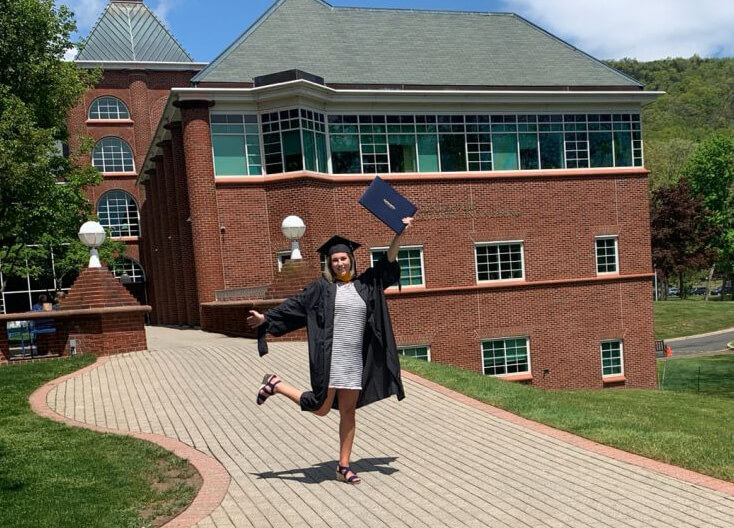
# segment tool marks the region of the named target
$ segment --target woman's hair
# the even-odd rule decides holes
[[[327,254],[326,259],[326,264],[323,271],[323,276],[328,282],[333,283],[334,281],[335,275],[331,267],[331,256]],[[352,277],[356,276],[356,272],[355,261],[353,253],[349,252],[348,254],[350,261],[350,270]]]

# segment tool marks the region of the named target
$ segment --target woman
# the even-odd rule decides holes
[[[302,391],[284,382],[274,374],[266,374],[256,397],[259,406],[272,395],[281,394],[318,416],[326,416],[332,407],[340,411],[340,453],[336,473],[338,479],[351,484],[361,483],[361,479],[350,468],[349,463],[355,431],[356,409],[394,394],[401,401],[404,397],[397,350],[383,290],[399,280],[400,268],[396,260],[399,248],[400,235],[396,235],[391,243],[386,257],[358,276],[353,252],[360,245],[336,235],[318,249],[326,258],[325,276],[308,285],[302,292],[263,314],[250,310],[247,322],[250,327],[258,327],[259,353],[266,354],[265,331],[277,336],[307,326],[312,391]],[[404,218],[406,229],[411,226],[412,218]]]

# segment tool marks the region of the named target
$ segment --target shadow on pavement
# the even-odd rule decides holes
[[[250,473],[260,478],[278,478],[284,480],[291,480],[304,483],[316,484],[335,479],[336,466],[339,460],[319,463],[307,468],[299,468],[275,472]],[[395,473],[398,469],[386,466],[395,461],[398,457],[384,457],[380,458],[363,458],[358,461],[349,463],[352,470],[358,474],[372,472],[378,472],[387,475]]]

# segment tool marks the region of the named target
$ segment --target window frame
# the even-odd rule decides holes
[[[112,95],[102,95],[97,97],[91,102],[87,111],[87,120],[92,121],[131,121],[131,114],[128,105],[120,98],[116,96]],[[117,118],[109,117],[92,117],[91,114],[94,107],[98,102],[105,98],[109,98],[114,99],[123,106],[127,114],[127,117],[115,117]],[[118,116],[120,113],[118,107]]]
[[[480,352],[480,363],[483,375],[498,378],[510,378],[518,376],[532,376],[531,341],[529,335],[516,335],[514,336],[510,336],[491,338],[485,338],[481,339],[479,344]],[[485,372],[484,357],[484,344],[493,341],[506,341],[513,339],[525,339],[527,354],[527,362],[528,366],[526,371],[500,374],[488,374]],[[506,343],[505,346],[505,370],[507,370],[507,366]]]
[[[430,344],[421,344],[419,345],[406,345],[397,347],[399,355],[405,355],[401,353],[401,349],[420,348],[427,348],[427,357],[426,361],[430,363],[431,361],[431,349]],[[406,356],[409,357],[415,357],[413,356]]]
[[[420,284],[401,285],[403,289],[408,288],[426,288],[426,281],[424,259],[424,249],[423,245],[407,245],[405,246],[399,246],[397,259],[399,262],[399,254],[401,250],[413,250],[418,249],[420,252],[421,280]],[[377,261],[374,257],[374,252],[379,251],[387,252],[389,248],[388,246],[370,247],[370,259],[371,267],[374,267]],[[393,285],[386,288],[389,290],[398,289],[398,285]]]
[[[116,270],[121,268],[115,265],[123,261],[128,261],[131,265],[130,267],[134,272],[128,276],[132,279],[130,283],[137,284],[142,284],[147,282],[147,278],[146,273],[143,267],[138,260],[128,257],[119,257],[112,265],[110,270],[118,281],[121,277],[122,273],[118,275],[116,272]],[[136,265],[140,272],[139,276],[142,280],[138,281],[134,280],[138,275],[135,271]],[[123,272],[125,271],[123,268]]]
[[[620,275],[619,250],[619,235],[600,235],[594,237],[595,259],[595,268],[597,276],[602,275]],[[609,239],[614,240],[615,271],[599,271],[599,249],[597,242],[602,239],[606,240]]]
[[[606,339],[601,341],[600,340],[599,348],[601,367],[602,378],[612,378],[616,377],[625,376],[624,361],[624,350],[623,339]],[[604,368],[603,345],[605,343],[619,343],[620,372],[618,373],[604,374]]]
[[[501,241],[479,242],[474,243],[475,255],[475,277],[477,284],[505,283],[509,282],[526,281],[525,268],[525,261],[524,240],[506,240]],[[477,247],[497,246],[507,244],[516,244],[520,243],[521,265],[521,271],[522,275],[520,278],[498,279],[493,279],[479,280],[479,265]]]
[[[141,236],[141,224],[140,207],[136,198],[129,192],[123,189],[113,188],[106,191],[100,196],[96,203],[95,209],[95,213],[100,220],[100,224],[107,230],[109,230],[111,239],[138,238]],[[112,235],[112,227],[106,226],[102,223],[102,218],[100,215],[100,204],[105,197],[110,194],[118,192],[123,193],[130,197],[133,202],[134,203],[137,217],[137,235],[130,234]]]
[[[91,164],[104,175],[105,174],[137,174],[135,157],[135,153],[129,143],[121,137],[112,135],[108,135],[97,140],[92,151],[91,160]],[[114,139],[118,140],[129,149],[132,163],[132,169],[119,171],[111,170],[106,170],[104,155],[102,159],[103,168],[98,167],[94,164],[96,148],[106,139]],[[123,170],[124,168],[124,157],[123,159]],[[124,148],[123,153],[124,155]]]

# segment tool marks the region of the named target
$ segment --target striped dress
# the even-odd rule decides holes
[[[366,322],[366,304],[355,288],[352,282],[338,283],[335,301],[335,314],[331,366],[329,387],[361,390],[363,366],[362,359],[362,353],[363,335]]]

